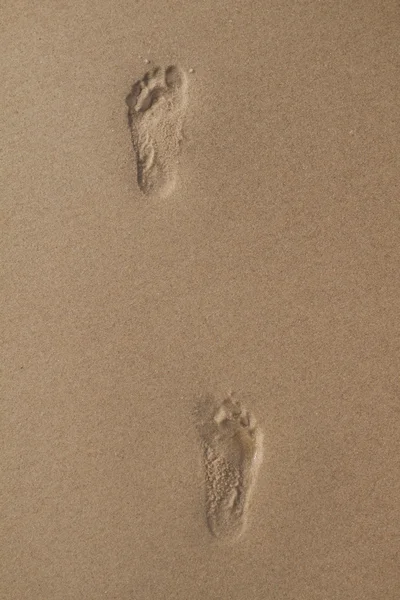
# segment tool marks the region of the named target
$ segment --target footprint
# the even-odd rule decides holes
[[[202,441],[205,472],[206,502],[206,516],[210,531],[217,538],[234,540],[242,533],[246,522],[250,497],[261,460],[262,448],[262,434],[255,422],[254,417],[229,395],[218,407],[210,398],[199,411],[199,430]]]
[[[181,150],[183,121],[187,102],[187,79],[185,74],[178,66],[170,65],[166,69],[158,67],[146,73],[143,78],[136,82],[126,100],[129,109],[128,118],[137,165],[137,178],[140,189],[147,195],[168,196],[174,189],[177,177],[178,159]]]

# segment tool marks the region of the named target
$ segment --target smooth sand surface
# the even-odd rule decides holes
[[[2,280],[0,462],[0,599],[8,600],[398,600],[400,592],[400,380],[400,137],[400,7],[398,1],[124,0],[51,1],[3,0],[1,7],[1,276]],[[195,411],[204,398],[213,398],[212,428],[201,439]],[[253,415],[263,439],[263,461],[253,470]],[[168,78],[165,69],[172,66],[184,75],[186,103],[176,103],[176,77]],[[158,67],[149,89],[131,95],[134,84]],[[135,139],[141,149],[146,180],[138,178]],[[206,521],[209,489],[216,491],[214,517]],[[239,481],[251,481],[251,497],[236,492]],[[127,119],[141,97],[134,132]],[[204,462],[204,443],[208,442],[214,467]],[[229,398],[249,413],[240,417]],[[225,511],[238,505],[237,519]]]

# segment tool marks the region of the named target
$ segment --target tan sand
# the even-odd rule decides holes
[[[400,328],[399,90],[400,7],[397,1],[245,1],[88,0],[84,2],[5,0],[1,7],[1,256],[2,306],[0,599],[12,600],[398,600],[400,592],[399,370]],[[198,427],[198,408],[209,397],[215,406]],[[262,437],[263,461],[257,459]]]

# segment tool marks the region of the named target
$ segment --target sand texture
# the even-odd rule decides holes
[[[0,132],[0,600],[400,600],[400,194],[400,3],[396,0],[70,0],[3,0],[0,4],[1,57]]]

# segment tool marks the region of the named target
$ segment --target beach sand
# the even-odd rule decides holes
[[[2,368],[0,438],[0,599],[9,600],[399,600],[400,467],[400,211],[399,196],[400,8],[398,2],[212,0],[89,0],[85,2],[4,0],[1,9],[1,190]]]

